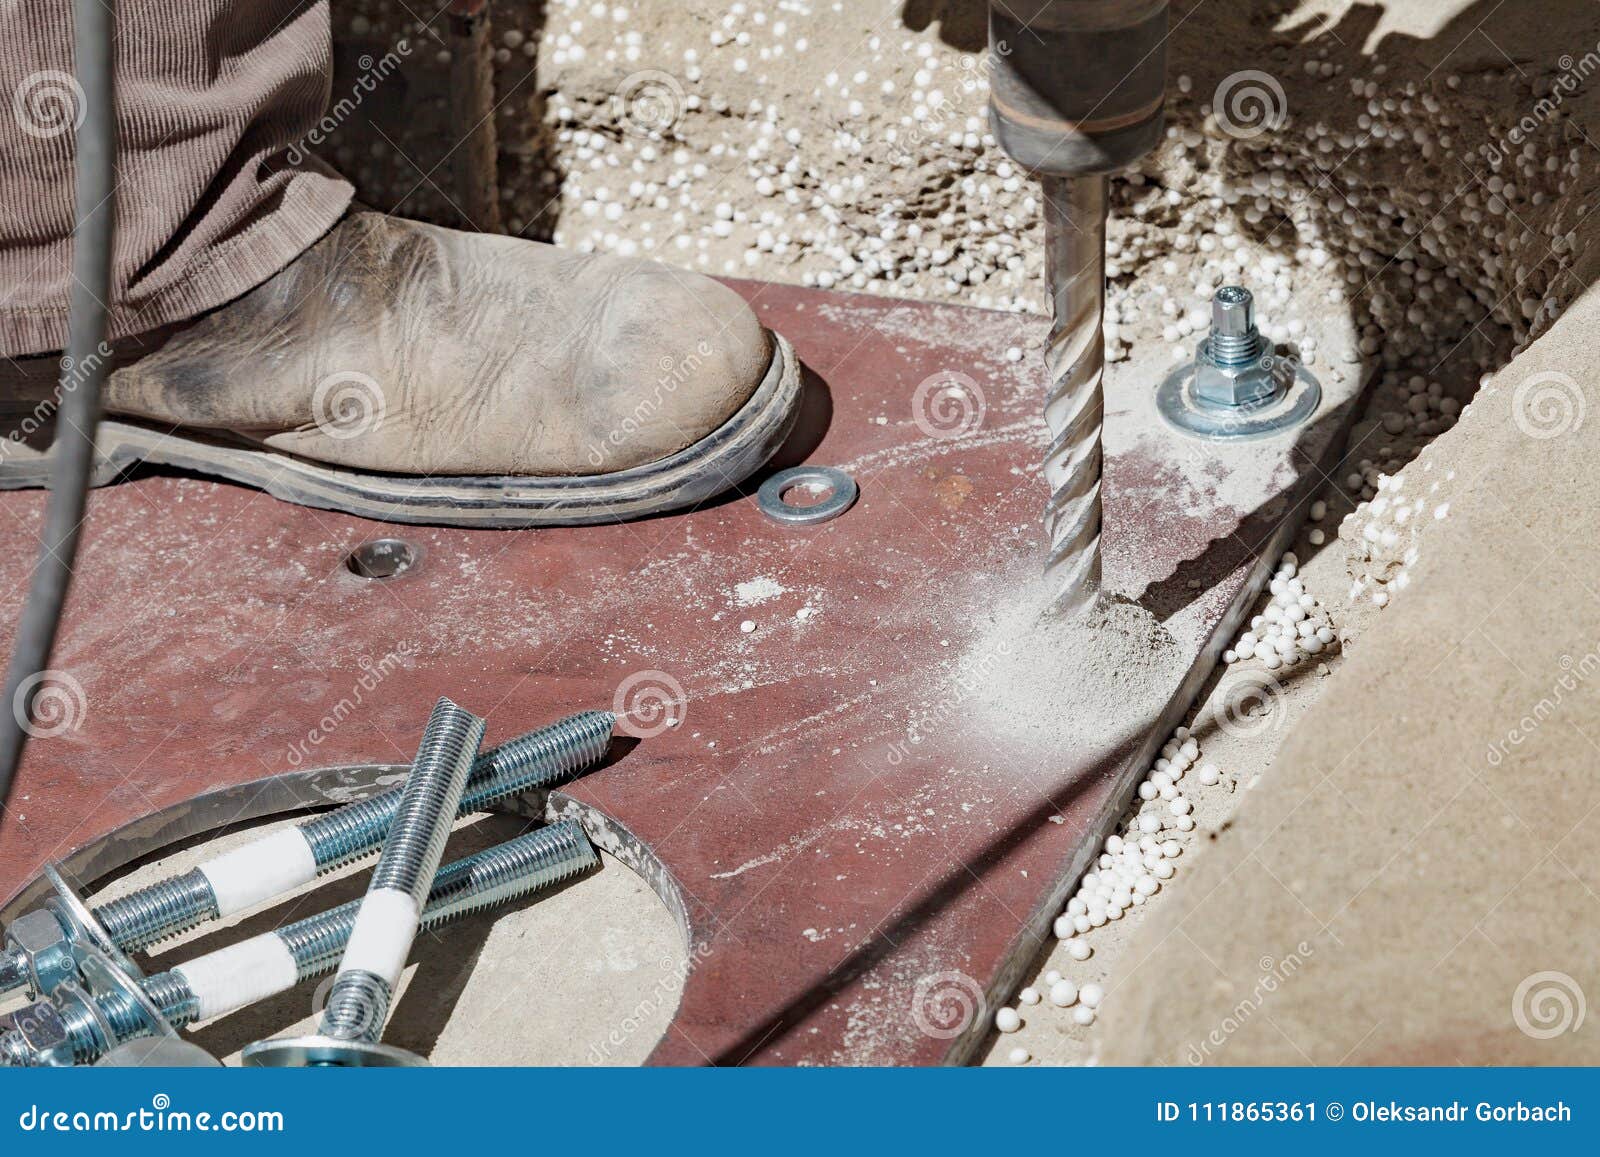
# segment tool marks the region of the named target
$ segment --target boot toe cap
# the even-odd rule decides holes
[[[747,303],[733,290],[709,278],[654,263],[642,263],[615,282],[587,360],[592,377],[592,435],[603,462],[597,465],[591,452],[589,464],[608,472],[655,461],[694,444],[727,422],[751,397],[769,370],[774,343]]]

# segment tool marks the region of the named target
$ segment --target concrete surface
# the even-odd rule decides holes
[[[1132,951],[1144,963],[1108,1000],[1101,1060],[1107,1063],[1344,1064],[1597,1063],[1600,1033],[1586,1005],[1600,990],[1600,852],[1595,813],[1600,807],[1600,546],[1594,533],[1600,447],[1594,357],[1600,295],[1590,290],[1540,342],[1500,372],[1451,430],[1409,470],[1449,478],[1450,514],[1431,531],[1415,571],[1418,592],[1397,602],[1289,737],[1274,767],[1196,865],[1181,894],[1141,934]]]
[[[1391,369],[1352,434],[1349,458],[1316,496],[1328,504],[1326,518],[1303,526],[1295,542],[1301,580],[1333,618],[1339,645],[1274,683],[1268,712],[1243,735],[1205,725],[1223,689],[1217,684],[1197,711],[1203,758],[1222,767],[1223,784],[1192,795],[1200,832],[1228,833],[1238,813],[1259,814],[1257,791],[1300,757],[1286,742],[1309,743],[1298,723],[1325,691],[1367,677],[1345,661],[1388,629],[1402,604],[1441,598],[1424,569],[1409,574],[1403,560],[1414,543],[1428,559],[1436,535],[1459,532],[1456,492],[1474,489],[1481,469],[1451,471],[1479,444],[1473,423],[1444,436],[1433,453],[1405,468],[1406,496],[1455,511],[1443,520],[1414,518],[1407,527],[1374,515],[1345,479],[1369,466],[1391,479],[1438,430],[1385,425],[1406,402],[1399,384],[1418,374],[1460,403],[1472,400],[1481,374],[1501,367],[1593,280],[1594,130],[1597,106],[1592,82],[1569,87],[1575,77],[1593,75],[1599,26],[1592,4],[1542,4],[1534,22],[1524,6],[1439,0],[1403,5],[1318,2],[1190,7],[1173,46],[1178,67],[1195,71],[1195,91],[1210,95],[1210,78],[1244,66],[1270,32],[1300,34],[1286,61],[1280,46],[1254,61],[1281,82],[1290,116],[1285,131],[1254,137],[1239,169],[1247,174],[1289,158],[1288,183],[1315,126],[1349,134],[1326,162],[1327,181],[1293,193],[1320,207],[1337,188],[1358,211],[1332,223],[1333,238],[1381,227],[1387,201],[1424,233],[1423,250],[1448,256],[1445,284],[1510,275],[1501,288],[1478,281],[1477,305],[1462,312],[1470,331],[1462,336],[1418,334],[1415,321],[1437,319],[1453,294],[1434,276],[1431,300],[1420,312],[1379,308],[1395,288],[1382,283],[1418,251],[1375,238],[1359,275],[1364,299],[1384,326],[1379,354]],[[1075,1025],[1068,1009],[1021,1005],[1022,1030],[992,1037],[988,1063],[1005,1064],[1014,1048],[1041,1064],[1163,1057],[1183,1062],[1228,1061],[1235,1055],[1179,1012],[1170,1039],[1163,1037],[1167,984],[1174,956],[1154,949],[1189,926],[1171,910],[1218,886],[1206,851],[1190,849],[1177,862],[1178,877],[1157,898],[1089,934],[1093,957],[1075,962],[1065,941],[1040,954],[1026,983],[1036,986],[1049,970],[1104,985],[1109,995],[1098,1023]],[[1204,1004],[1223,1043],[1258,1009],[1265,1018],[1302,969],[1300,940],[1261,953],[1248,977],[1233,977]],[[1525,971],[1524,1021],[1539,1033],[1538,1009],[1557,1027],[1567,1006],[1577,1028],[1580,982]],[[1409,140],[1380,142],[1351,120],[1376,109],[1350,97],[1350,85],[1374,81],[1385,104],[1399,104]],[[1558,381],[1524,393],[1524,417],[1530,428],[1584,403],[1580,388]],[[1524,182],[1511,206],[1493,202],[1489,181],[1552,171],[1569,161],[1557,183],[1531,194]],[[1342,878],[1341,843],[1362,833],[1339,827],[1300,835],[1328,851],[1317,870]],[[1232,880],[1204,910],[1210,921],[1228,920]],[[1130,1045],[1124,1000],[1139,1004],[1143,1036]],[[1298,66],[1325,59],[1339,74],[1324,82]],[[1398,546],[1365,539],[1362,532],[1400,530]],[[1199,43],[1215,49],[1215,64],[1184,59]],[[1431,674],[1408,668],[1400,685],[1428,685]],[[1538,319],[1524,329],[1516,316],[1532,297]],[[1374,978],[1383,976],[1379,946],[1365,965]],[[1514,989],[1495,1003],[1508,1017]],[[1276,869],[1240,862],[1239,874]],[[1478,676],[1500,679],[1487,658]],[[1232,19],[1240,35],[1216,35]],[[1380,711],[1392,698],[1372,696]],[[1479,240],[1462,242],[1462,226]],[[1587,643],[1571,655],[1580,665]]]

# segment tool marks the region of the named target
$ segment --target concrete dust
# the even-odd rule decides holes
[[[1109,595],[1077,617],[1065,617],[1051,610],[1055,587],[1037,576],[1021,585],[1013,601],[996,600],[993,619],[964,654],[955,679],[972,683],[974,708],[994,734],[1010,736],[1039,751],[1054,752],[1065,743],[1078,750],[1104,750],[1128,737],[1120,728],[1127,721],[1158,717],[1181,670],[1176,642],[1148,610],[1119,597]]]

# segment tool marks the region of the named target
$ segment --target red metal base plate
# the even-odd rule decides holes
[[[928,1063],[965,1056],[985,1027],[927,1014],[929,993],[946,983],[995,996],[1012,986],[1089,851],[1204,678],[1249,590],[1286,540],[1287,520],[1342,430],[1354,382],[1329,374],[1317,423],[1274,446],[1210,447],[1162,430],[1152,396],[1166,366],[1123,363],[1108,378],[1104,544],[1107,585],[1151,609],[1175,642],[1159,712],[1126,721],[1122,740],[1097,747],[1039,720],[1018,722],[964,702],[962,663],[1041,565],[1042,322],[1036,318],[742,283],[766,325],[791,337],[808,369],[806,414],[778,466],[804,461],[845,468],[861,485],[856,506],[834,522],[796,529],[763,517],[750,489],[689,513],[624,525],[520,532],[393,527],[284,504],[251,490],[189,477],[149,475],[96,492],[56,660],[72,717],[29,747],[11,809],[0,822],[0,895],[16,895],[47,861],[102,842],[76,866],[102,872],[170,829],[194,796],[295,770],[407,763],[433,700],[443,693],[488,718],[491,743],[580,708],[609,707],[625,685],[644,739],[553,801],[649,878],[684,923],[693,962],[676,1020],[654,1056],[665,1063]],[[15,622],[45,501],[41,493],[5,493],[0,506],[14,546],[0,558],[6,630]],[[358,543],[391,534],[420,549],[418,565],[393,580],[361,579],[344,565]],[[651,717],[651,690],[675,702]]]

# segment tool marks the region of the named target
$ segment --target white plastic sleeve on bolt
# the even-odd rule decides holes
[[[354,927],[339,967],[341,972],[359,970],[372,973],[386,980],[392,988],[398,986],[417,928],[420,910],[410,895],[400,890],[386,888],[368,892],[359,909]]]
[[[200,865],[199,869],[208,879],[216,899],[220,918],[235,914],[316,879],[317,867],[311,847],[297,828],[289,828],[264,837]]]
[[[182,976],[198,1000],[198,1020],[205,1020],[231,1012],[291,988],[297,983],[298,969],[286,944],[276,935],[267,933],[181,964],[173,970]]]

